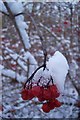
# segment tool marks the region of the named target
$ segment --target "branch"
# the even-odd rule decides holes
[[[15,79],[19,82],[24,83],[25,82],[27,78],[25,76],[21,75],[14,71],[9,69],[4,68],[4,66],[0,65],[0,69],[2,66],[1,74],[10,78]]]
[[[5,6],[3,1],[1,0],[0,3],[0,12],[8,16],[9,16],[9,14]]]
[[[9,17],[9,14],[5,13],[5,12],[0,10],[1,13]]]
[[[26,63],[26,61],[22,59],[22,57],[8,48],[4,48],[6,47],[3,48],[8,52],[8,54],[17,64],[18,65],[26,72],[27,72],[27,65],[25,65]]]
[[[43,65],[37,68],[33,73],[27,80],[24,85],[24,89],[26,87],[26,83],[30,81],[31,79],[32,81],[32,79],[36,73],[40,68],[44,67],[44,63]]]
[[[6,7],[9,13],[9,16],[13,22],[15,26],[16,29],[19,35],[20,38],[22,40],[22,44],[23,44],[24,49],[26,51],[27,49],[29,49],[30,45],[28,41],[28,36],[26,32],[25,28],[24,29],[22,27],[21,28],[19,27],[20,24],[18,26],[18,23],[19,21],[16,21],[16,19],[15,19],[15,15],[14,16],[9,6],[9,7],[7,2],[4,2],[4,4]],[[22,21],[23,24],[24,24],[24,21]],[[25,40],[24,40],[24,37],[25,37]],[[26,25],[28,25],[25,23]],[[28,43],[26,44],[26,42]],[[16,13],[17,16],[17,13]],[[26,26],[23,26],[26,27]],[[21,14],[22,14],[22,13]],[[17,18],[17,17],[16,17]],[[21,22],[21,21],[20,22]]]
[[[8,53],[11,58],[15,61],[16,61],[17,64],[26,72],[27,72],[28,65],[29,65],[29,75],[36,69],[38,65],[37,66],[37,61],[35,59],[31,54],[31,53],[28,52],[24,53],[24,57],[21,56],[16,53],[8,48],[4,47],[4,48]],[[29,59],[29,63],[28,64],[28,59]]]

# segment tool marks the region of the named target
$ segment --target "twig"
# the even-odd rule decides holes
[[[26,87],[26,83],[30,81],[30,79],[31,81],[37,71],[41,68],[44,67],[44,63],[43,65],[37,68],[33,73],[27,80],[24,85],[24,89]]]

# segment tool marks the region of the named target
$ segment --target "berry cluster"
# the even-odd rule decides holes
[[[39,86],[29,86],[23,89],[21,93],[22,99],[25,100],[30,100],[34,98],[35,97],[37,97],[40,102],[46,101],[47,102],[43,103],[42,109],[44,112],[48,112],[56,107],[60,107],[61,105],[61,103],[55,98],[59,97],[60,93],[59,93],[57,88],[56,85],[52,84],[54,85],[42,86],[37,85]]]

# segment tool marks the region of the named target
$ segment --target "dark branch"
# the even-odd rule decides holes
[[[0,10],[1,13],[9,17],[9,14],[5,13],[5,12]]]
[[[31,81],[37,71],[41,68],[44,67],[44,63],[42,66],[38,67],[28,79],[25,83],[24,85],[24,89],[26,87],[26,83],[30,81],[30,79]]]

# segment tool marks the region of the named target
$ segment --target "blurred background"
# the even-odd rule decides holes
[[[80,107],[80,2],[73,3],[67,2],[50,2],[46,3],[38,2],[23,2],[24,7],[25,9],[24,14],[25,20],[28,26],[27,30],[26,30],[29,36],[30,40],[31,48],[29,49],[29,53],[33,56],[36,62],[37,66],[38,66],[42,65],[44,57],[41,40],[40,39],[39,32],[43,39],[43,47],[45,47],[48,55],[47,56],[47,60],[52,56],[56,50],[60,51],[65,56],[68,61],[68,62],[70,69],[65,82],[65,89],[64,91],[65,93],[60,100],[64,104],[59,108],[55,108],[57,109],[52,110],[48,113],[44,113],[41,109],[41,105],[39,104],[36,105],[36,98],[33,99],[29,101],[23,101],[20,94],[21,90],[23,86],[24,78],[21,76],[26,76],[26,80],[32,73],[30,66],[30,59],[34,59],[32,57],[30,58],[26,57],[25,60],[23,59],[25,56],[25,52],[24,47],[20,40],[18,33],[11,19],[7,16],[3,14],[2,15],[2,34],[0,35],[0,39],[2,39],[1,43],[2,55],[0,55],[0,58],[4,67],[4,73],[2,73],[2,91],[3,89],[2,96],[2,104],[0,108],[0,112],[1,110],[3,118],[79,118],[80,116],[80,111],[79,113]],[[18,54],[18,58],[22,61],[18,61],[20,60],[15,58]],[[21,75],[20,80],[20,82],[18,77],[16,76]],[[9,71],[11,75],[9,75]],[[37,30],[36,28],[37,25]]]

